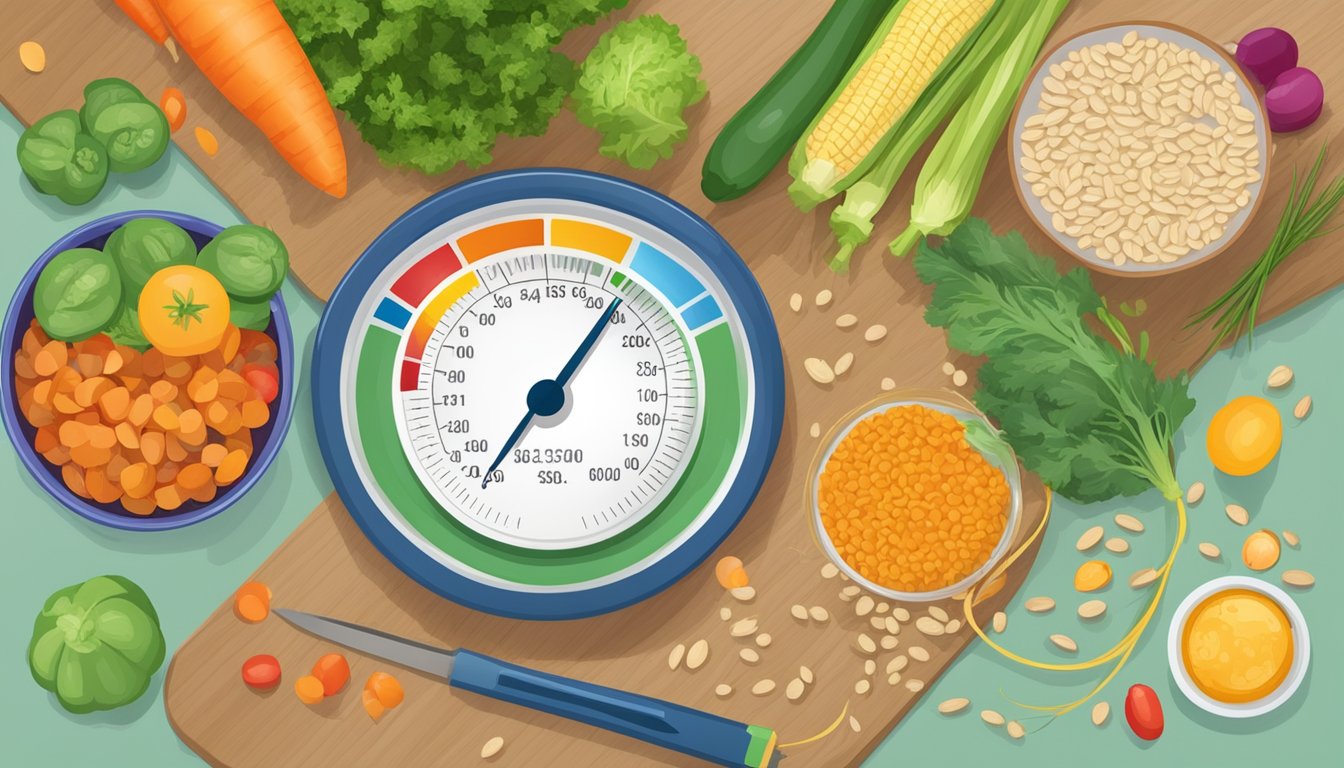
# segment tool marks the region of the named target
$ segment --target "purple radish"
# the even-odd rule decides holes
[[[1321,114],[1324,98],[1323,84],[1315,73],[1303,67],[1295,67],[1280,74],[1266,90],[1264,100],[1271,130],[1276,133],[1284,133],[1299,130],[1313,123]]]
[[[1236,47],[1235,58],[1239,65],[1248,72],[1264,87],[1268,87],[1284,72],[1297,66],[1298,58],[1298,44],[1288,31],[1274,27],[1266,27],[1251,31],[1242,37]]]

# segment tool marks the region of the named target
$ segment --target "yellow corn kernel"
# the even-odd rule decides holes
[[[834,166],[833,178],[842,178],[854,170],[911,106],[927,86],[940,65],[960,42],[972,31],[994,4],[994,0],[908,0],[880,44],[846,84],[807,139],[806,151],[809,162],[817,161]]]

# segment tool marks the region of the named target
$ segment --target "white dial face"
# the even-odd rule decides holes
[[[493,539],[529,549],[568,549],[602,541],[640,521],[673,488],[694,448],[700,425],[700,368],[679,321],[649,290],[615,274],[611,266],[568,254],[516,254],[479,261],[465,279],[470,287],[443,313],[424,347],[417,390],[396,393],[398,430],[417,476],[442,507],[463,524]],[[595,329],[599,333],[584,354],[580,350]],[[568,377],[564,376],[572,359],[578,362]]]

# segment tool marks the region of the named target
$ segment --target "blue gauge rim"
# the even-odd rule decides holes
[[[783,359],[774,317],[756,279],[730,244],[702,218],[678,203],[650,189],[616,177],[568,168],[538,168],[498,172],[480,176],[432,195],[394,221],[366,249],[332,292],[319,324],[313,356],[312,397],[318,443],[335,488],[355,521],[374,545],[395,566],[429,590],[475,610],[518,619],[565,620],[604,614],[637,603],[668,588],[705,560],[741,521],[765,480],[781,436],[785,407]],[[404,537],[382,513],[361,478],[346,440],[345,410],[341,397],[343,355],[358,309],[374,282],[393,259],[436,226],[477,209],[514,200],[541,198],[569,200],[601,206],[653,224],[690,247],[722,284],[741,321],[753,371],[755,401],[743,462],[718,508],[687,541],[647,569],[602,586],[571,591],[527,592],[485,584],[448,569]]]

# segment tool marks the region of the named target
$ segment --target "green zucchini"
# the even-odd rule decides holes
[[[755,95],[727,122],[708,151],[702,170],[702,189],[707,199],[722,201],[739,197],[759,184],[798,139],[847,70],[891,5],[891,0],[836,0],[830,10],[803,44]]]

